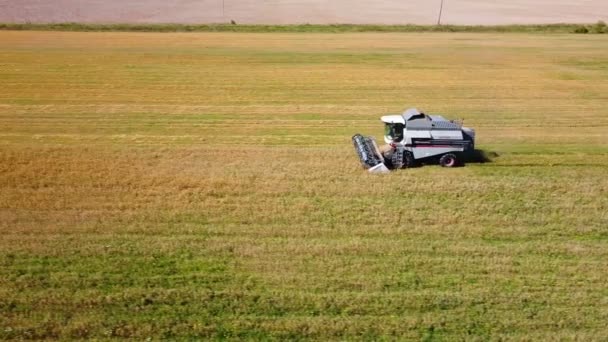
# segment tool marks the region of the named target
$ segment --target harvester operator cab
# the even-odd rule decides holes
[[[385,123],[385,138],[391,141],[396,142],[401,142],[403,139],[404,135],[404,131],[405,125],[400,123]]]
[[[381,117],[381,121],[384,122],[385,126],[384,139],[387,144],[401,142],[404,138],[404,131],[406,127],[406,122],[402,115],[389,115]]]

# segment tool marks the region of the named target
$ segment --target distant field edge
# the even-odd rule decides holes
[[[253,32],[257,33],[270,32],[314,32],[318,33],[365,32],[479,32],[532,33],[608,33],[608,28],[605,23],[601,21],[593,24],[561,24],[515,25],[496,25],[492,26],[474,25],[377,25],[340,24],[320,25],[307,24],[287,25],[251,25],[229,24],[100,24],[78,23],[0,23],[0,30],[64,31],[93,32],[222,32]]]

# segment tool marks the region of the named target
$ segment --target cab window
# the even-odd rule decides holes
[[[393,141],[399,142],[404,139],[403,138],[404,125],[400,123],[386,123],[385,126],[385,136],[389,139]]]

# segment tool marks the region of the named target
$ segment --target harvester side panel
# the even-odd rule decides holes
[[[437,156],[448,153],[459,153],[464,151],[464,147],[455,145],[454,146],[433,145],[429,146],[410,147],[415,159],[420,159],[432,157]]]

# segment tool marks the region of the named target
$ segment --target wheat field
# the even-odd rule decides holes
[[[252,339],[375,340],[380,339],[465,340],[604,340],[608,334],[608,143],[605,138],[608,125],[608,41],[602,35],[398,33],[327,34],[3,32],[0,40],[0,339]],[[381,114],[397,113],[410,106],[462,120],[477,131],[477,146],[493,158],[490,163],[471,163],[462,168],[445,169],[432,165],[380,175],[368,175],[360,167],[349,138],[355,133],[382,136]]]

